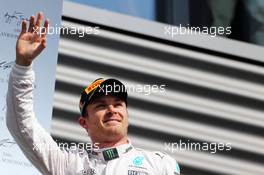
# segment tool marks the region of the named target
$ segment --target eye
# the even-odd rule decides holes
[[[119,107],[123,106],[122,103],[123,102],[118,102],[114,105],[117,107]]]
[[[97,104],[95,108],[104,108],[105,106],[105,104],[98,104],[98,106]]]

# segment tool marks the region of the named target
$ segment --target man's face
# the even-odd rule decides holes
[[[91,138],[96,141],[99,142],[105,141],[113,142],[121,139],[125,137],[127,137],[128,119],[128,115],[126,105],[124,101],[117,97],[111,96],[102,96],[102,97],[95,99],[91,104],[90,103],[86,109],[87,116],[85,116],[86,119],[87,129]]]

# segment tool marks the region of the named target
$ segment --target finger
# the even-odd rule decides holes
[[[44,38],[40,40],[42,41],[41,42],[38,46],[35,51],[35,55],[34,53],[35,57],[39,55],[46,47],[46,39]]]
[[[26,26],[27,24],[25,20],[23,20],[22,23],[21,27],[22,25],[21,30],[21,34],[26,33]]]
[[[31,33],[33,32],[34,22],[35,17],[34,16],[30,16],[30,21],[29,25],[28,32],[32,32]]]
[[[39,27],[40,27],[40,26],[42,22],[43,17],[43,13],[41,12],[39,12],[37,17],[36,26]]]
[[[46,36],[49,25],[49,19],[46,19],[44,23],[44,28],[42,28],[42,32],[41,30],[42,36],[40,37],[45,38]]]
[[[46,48],[46,39],[45,38],[41,40],[41,44],[43,48]]]

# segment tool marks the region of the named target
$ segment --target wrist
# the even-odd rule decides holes
[[[32,63],[33,62],[22,58],[18,58],[17,56],[16,60],[16,64],[22,66],[30,66]]]

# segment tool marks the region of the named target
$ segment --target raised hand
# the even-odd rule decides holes
[[[41,29],[41,26],[43,18],[43,15],[40,11],[37,16],[37,19],[35,23],[35,17],[31,15],[28,30],[27,29],[27,24],[25,20],[22,21],[21,33],[20,34],[17,41],[16,46],[16,64],[24,66],[28,66],[31,65],[32,61],[45,49],[46,45],[46,35],[48,28],[49,23],[48,19],[45,20],[44,25]]]

